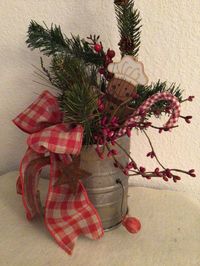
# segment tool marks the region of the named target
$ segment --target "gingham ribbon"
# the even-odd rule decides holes
[[[27,219],[31,220],[35,215],[43,213],[43,209],[40,202],[38,189],[39,177],[39,173],[44,166],[50,164],[50,179],[47,197],[44,209],[44,215],[45,225],[58,244],[69,254],[71,254],[77,237],[82,234],[92,239],[97,239],[103,236],[103,230],[101,221],[97,212],[89,200],[85,189],[80,181],[75,196],[71,191],[68,184],[64,184],[59,186],[54,186],[60,176],[59,163],[61,161],[67,163],[70,161],[70,155],[75,155],[79,154],[82,146],[83,130],[82,126],[78,125],[72,128],[67,124],[62,123],[62,117],[57,100],[50,92],[44,91],[27,109],[16,117],[13,121],[16,125],[24,131],[30,134],[27,140],[28,148],[20,164],[20,176],[17,182],[17,191],[22,194],[23,203],[26,211]]]
[[[169,129],[173,127],[177,122],[180,115],[180,104],[179,100],[175,96],[168,92],[160,92],[162,93],[157,93],[148,98],[146,101],[144,101],[128,120],[126,121],[125,125],[126,127],[129,125],[130,125],[135,122],[140,121],[142,115],[143,118],[148,112],[151,107],[152,106],[156,103],[162,100],[168,101],[171,103],[169,107],[172,110],[171,115],[169,119],[163,127],[167,129]],[[123,128],[119,131],[118,136],[121,136],[126,133],[126,128]]]

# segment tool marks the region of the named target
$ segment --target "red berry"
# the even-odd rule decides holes
[[[108,49],[107,54],[107,55],[109,58],[113,58],[115,55],[115,51],[113,50]]]
[[[165,176],[163,176],[163,180],[167,182],[168,182],[168,178]]]
[[[129,127],[126,128],[126,133],[128,137],[131,137],[131,131]]]
[[[196,96],[189,96],[188,99],[188,101],[192,102],[195,97]]]
[[[159,173],[159,168],[157,168],[153,171],[156,173]]]
[[[110,157],[114,155],[114,156],[118,154],[119,153],[115,150],[113,149],[109,151],[107,155],[109,157]]]
[[[172,178],[172,175],[170,170],[168,169],[165,170],[166,175],[168,178]]]
[[[108,136],[110,138],[112,138],[114,135],[114,131],[109,131]]]
[[[100,67],[99,72],[101,75],[105,74],[105,68],[101,68]]]
[[[133,168],[133,166],[132,162],[131,162],[127,164],[126,168],[129,170]]]
[[[103,135],[106,136],[109,134],[109,129],[107,128],[103,128],[102,131]]]
[[[111,140],[111,144],[114,146],[116,143],[114,140]]]
[[[129,175],[128,170],[124,169],[123,172],[127,177]]]
[[[147,176],[149,175],[145,176],[147,180],[151,180],[151,176]]]
[[[99,105],[98,106],[98,111],[101,112],[103,111],[105,107],[103,103]]]
[[[107,116],[104,116],[101,120],[101,125],[104,126],[107,124],[108,120]]]
[[[104,64],[106,68],[111,62],[112,64],[113,60],[107,55],[106,55],[104,59]]]
[[[191,121],[190,121],[192,118],[192,116],[186,116],[185,119],[186,123],[191,123]]]
[[[165,127],[162,129],[166,132],[170,130],[170,128],[166,127]]]
[[[136,169],[137,169],[137,164],[134,162],[132,162],[133,168]]]
[[[102,154],[99,148],[100,147],[96,147],[95,149],[97,153],[97,155],[103,160],[104,159],[103,152]]]
[[[195,169],[191,169],[190,171],[189,169],[189,173],[194,173],[195,171]]]
[[[111,151],[110,150],[107,154],[107,157],[111,157],[113,155]]]
[[[101,145],[103,144],[103,140],[101,138],[98,140],[98,144]]]
[[[102,45],[97,43],[94,45],[94,49],[96,52],[100,52],[102,49]]]
[[[146,169],[145,168],[141,166],[139,169],[141,173],[145,173]]]
[[[192,169],[188,171],[188,174],[193,177],[196,177],[195,171],[196,170]]]
[[[113,155],[117,155],[118,154],[117,150],[113,149],[114,150],[111,150]]]
[[[145,156],[153,158],[155,157],[155,153],[152,151],[146,154],[148,155]]]

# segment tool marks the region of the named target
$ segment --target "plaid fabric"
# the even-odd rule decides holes
[[[170,108],[172,111],[171,115],[169,119],[165,125],[162,127],[166,128],[170,128],[174,126],[178,120],[178,119],[180,115],[180,104],[178,100],[175,96],[170,93],[166,92],[161,92],[163,93],[158,93],[153,95],[146,100],[138,109],[136,112],[139,114],[142,113],[142,114],[146,114],[149,110],[151,107],[151,106],[160,101],[163,100],[171,102],[170,107]]]
[[[44,154],[39,154],[34,151],[30,148],[28,148],[21,162],[20,167],[20,182],[22,198],[26,214],[27,219],[30,220],[37,214],[41,214],[41,207],[40,209],[41,204],[38,196],[39,196],[38,188],[39,180],[39,175],[41,170],[44,166],[49,164],[50,160],[48,160],[48,158],[44,157]],[[19,187],[19,180],[17,180],[18,185]]]
[[[61,123],[62,117],[56,98],[47,91],[44,91],[35,102],[13,120],[16,125],[24,131],[30,133],[27,142],[29,147],[26,152],[24,157],[21,162],[20,169],[20,177],[17,181],[17,191],[22,194],[23,201],[26,212],[27,219],[31,220],[34,216],[43,212],[41,205],[38,189],[39,178],[39,174],[41,170],[45,165],[50,164],[50,180],[47,198],[45,205],[44,217],[47,228],[59,245],[69,254],[71,254],[77,237],[82,234],[92,239],[97,239],[103,236],[104,232],[102,226],[102,224],[97,212],[89,200],[86,192],[81,182],[79,182],[77,194],[73,195],[67,183],[58,187],[53,186],[58,179],[60,174],[58,164],[59,160],[64,160],[68,164],[70,160],[70,154],[78,154],[82,148],[83,128],[79,125],[70,129],[68,124]],[[50,156],[45,156],[48,151]]]
[[[171,111],[172,109],[171,115],[169,119],[165,125],[162,127],[170,129],[171,128],[176,124],[180,115],[180,103],[178,99],[173,95],[171,93],[165,92],[161,92],[163,93],[158,93],[153,95],[150,97],[134,112],[132,117],[126,121],[126,126],[140,120],[141,118],[141,114],[144,115],[146,115],[150,108],[156,103],[162,100],[168,101],[171,102],[170,107]],[[122,135],[126,134],[126,128],[124,128],[119,131],[118,136],[122,136]]]
[[[74,243],[78,236],[82,234],[92,239],[98,239],[102,237],[104,233],[102,226],[101,221],[95,209],[88,199],[87,193],[80,181],[79,183],[76,195],[73,195],[68,185],[66,184],[59,186],[54,186],[58,178],[59,174],[59,170],[57,162],[59,160],[57,154],[51,154],[51,177],[49,185],[49,190],[45,207],[45,223],[48,229],[51,234],[55,239],[60,246],[69,254],[71,254],[74,247]]]
[[[39,132],[34,133],[29,136],[27,142],[29,147],[33,149],[35,151],[39,153],[43,153],[47,151],[54,152],[52,153],[67,154],[79,154],[82,146],[82,142],[83,130],[82,126],[78,125],[74,128],[70,129],[69,125],[65,124],[61,123],[63,124],[54,125],[44,129]]]
[[[61,123],[62,119],[62,114],[59,109],[59,106],[57,100],[50,92],[46,91],[44,91],[30,106],[16,117],[13,121],[17,126],[25,132],[30,133],[38,132],[39,131],[47,127],[47,126],[54,125],[58,123]]]

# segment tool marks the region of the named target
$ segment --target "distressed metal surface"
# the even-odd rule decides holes
[[[89,199],[93,204],[97,210],[99,214],[103,224],[104,229],[109,229],[115,226],[121,222],[122,215],[125,215],[127,211],[127,204],[128,182],[128,177],[123,174],[121,170],[113,166],[113,159],[106,156],[106,150],[105,153],[105,159],[103,160],[99,158],[95,150],[95,146],[91,146],[83,149],[81,153],[81,167],[88,171],[92,173],[92,176],[82,181],[87,191]],[[124,137],[117,141],[128,151],[130,150],[129,141],[128,137]],[[119,153],[117,156],[118,160],[123,164],[126,164],[128,160],[122,151],[118,149]],[[124,193],[121,185],[116,183],[116,179],[120,179],[123,185],[124,189]],[[122,205],[122,200],[123,202],[123,208]]]

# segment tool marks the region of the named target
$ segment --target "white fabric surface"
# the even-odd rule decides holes
[[[70,257],[56,244],[45,228],[40,218],[29,223],[25,218],[24,211],[20,196],[16,195],[15,190],[15,182],[18,172],[14,171],[6,174],[0,177],[0,234],[1,238],[0,245],[0,266],[65,266],[129,266],[200,266],[200,206],[199,202],[182,193],[178,192],[159,190],[144,188],[130,188],[129,193],[129,202],[130,212],[132,215],[140,218],[142,225],[142,229],[137,235],[131,235],[122,227],[105,234],[101,240],[94,241],[81,237],[77,241],[73,255]],[[41,180],[41,188],[47,186],[47,180]]]

